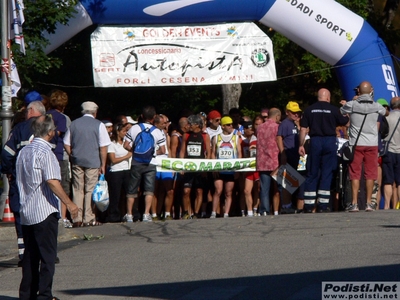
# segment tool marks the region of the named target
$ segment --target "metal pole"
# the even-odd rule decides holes
[[[9,15],[8,8],[8,4],[9,0],[1,0],[1,46],[1,51],[2,67],[8,66],[7,70],[3,68],[2,69],[1,77],[2,81],[2,107],[0,113],[0,118],[2,121],[2,149],[8,138],[9,134],[11,130],[11,120],[13,116],[11,98],[11,85],[8,74],[10,71],[10,52],[7,46],[9,36],[8,32],[10,25],[8,15]],[[0,197],[0,219],[3,218],[5,202],[8,197],[9,187],[8,180],[6,175],[2,175],[3,185],[3,189],[2,193]]]

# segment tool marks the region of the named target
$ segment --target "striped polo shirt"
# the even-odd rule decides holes
[[[19,153],[16,164],[16,175],[20,198],[20,212],[22,225],[32,225],[37,224],[45,220],[52,213],[57,212],[59,217],[58,205],[59,201],[50,188],[46,181],[52,179],[61,180],[60,169],[58,161],[56,157],[52,151],[51,144],[40,138],[34,138],[31,144],[24,147]]]

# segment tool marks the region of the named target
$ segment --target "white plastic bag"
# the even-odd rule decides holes
[[[108,209],[109,203],[109,198],[108,185],[106,180],[105,179],[104,174],[101,174],[92,194],[92,199],[94,202],[97,208],[102,212],[103,212]]]

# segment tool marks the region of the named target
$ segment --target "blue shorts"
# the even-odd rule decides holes
[[[173,180],[175,179],[174,172],[157,172],[156,175],[156,180]]]

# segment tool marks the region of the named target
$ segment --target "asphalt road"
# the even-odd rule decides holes
[[[114,299],[236,299],[321,299],[321,282],[326,281],[400,281],[400,210],[372,212],[285,215],[248,218],[208,219],[126,224],[105,224],[99,227],[81,228],[64,230],[59,239],[59,257],[61,262],[57,265],[53,288],[54,295],[63,300]],[[9,259],[12,253],[4,254],[14,247],[11,234],[3,235],[4,227],[0,224],[0,299],[5,300],[17,299],[21,272],[16,266],[16,258]]]

